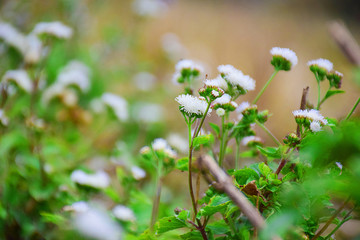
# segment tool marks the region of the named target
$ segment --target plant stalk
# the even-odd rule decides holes
[[[253,104],[256,104],[259,99],[268,86],[279,71],[280,70],[275,69],[273,73],[264,86],[261,90],[256,97],[253,102]]]
[[[279,140],[274,136],[276,135],[273,135],[269,129],[265,127],[265,125],[261,123],[257,120],[255,120],[256,124],[262,128],[272,139],[278,146],[281,146],[282,145]]]
[[[351,116],[360,102],[360,96],[358,99],[351,110],[347,116],[345,120],[348,120]]]

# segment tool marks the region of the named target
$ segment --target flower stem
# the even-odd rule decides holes
[[[157,166],[156,181],[156,193],[153,200],[153,205],[151,219],[150,228],[152,232],[156,221],[158,217],[158,213],[160,201],[162,185],[162,162],[159,158],[158,160],[157,156],[156,156],[158,164]]]
[[[321,102],[320,97],[321,94],[320,89],[320,78],[319,80],[318,75],[319,74],[315,73],[315,77],[317,81],[318,89],[318,100],[316,109],[319,110]]]
[[[360,97],[359,97],[355,104],[347,116],[345,120],[348,120],[353,113],[360,102]]]
[[[225,115],[220,119],[222,119],[221,123],[222,125],[221,142],[220,146],[219,159],[219,166],[222,167],[223,157],[224,159],[224,153],[226,146],[224,146],[226,141],[226,137],[225,134],[226,136],[225,121]]]
[[[346,222],[352,218],[352,216],[350,216],[350,215],[356,207],[356,206],[355,204],[354,208],[353,208],[348,212],[340,223],[325,237],[325,240],[330,239],[331,236]]]
[[[262,128],[272,139],[278,146],[281,146],[282,145],[279,140],[274,136],[276,135],[273,135],[269,129],[265,127],[265,125],[261,123],[257,120],[255,120],[256,124]]]
[[[253,104],[256,104],[259,99],[268,86],[271,82],[275,76],[279,71],[280,70],[275,69],[273,73],[269,79],[261,90],[256,97],[253,102]]]
[[[236,146],[235,161],[235,169],[238,170],[239,168],[238,164],[239,166],[238,160],[239,162],[240,148],[240,143],[236,138]]]

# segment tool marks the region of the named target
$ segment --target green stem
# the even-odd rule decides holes
[[[158,213],[160,202],[161,193],[162,185],[162,164],[160,163],[159,164],[156,179],[156,193],[154,197],[153,204],[150,228],[152,232],[154,227],[156,221],[158,217]],[[162,161],[158,161],[160,162]]]
[[[318,100],[316,109],[319,110],[321,102],[320,97],[321,93],[320,88],[320,78],[319,80],[318,75],[319,74],[315,73],[315,77],[317,81],[318,89]]]
[[[347,116],[345,120],[348,120],[353,113],[360,102],[360,97],[359,97],[355,104]]]
[[[235,169],[237,170],[239,169],[239,165],[238,167],[239,164],[238,161],[239,163],[240,148],[240,141],[239,143],[238,139],[236,139],[236,146],[235,161]]]
[[[348,212],[348,213],[340,223],[325,237],[325,240],[330,239],[331,236],[346,222],[351,219],[352,219],[352,215],[351,217],[350,215],[353,210],[353,209]]]
[[[279,140],[275,137],[276,136],[272,134],[270,130],[266,128],[264,124],[261,123],[257,120],[255,120],[256,124],[262,128],[272,139],[278,146],[281,146],[282,145]]]
[[[225,147],[224,147],[226,139],[225,134],[226,136],[225,121],[225,115],[221,118],[222,120],[221,121],[222,127],[221,140],[219,156],[219,166],[222,167],[222,164],[224,156]]]
[[[275,76],[279,71],[280,70],[276,69],[275,70],[269,79],[261,90],[256,97],[253,102],[253,104],[256,104],[259,99],[268,86],[271,82]]]

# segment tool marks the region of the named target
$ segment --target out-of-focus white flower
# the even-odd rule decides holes
[[[88,203],[83,201],[78,201],[80,202],[75,202],[71,205],[65,206],[63,208],[64,211],[73,211],[77,213],[83,213],[89,210],[90,208]]]
[[[291,63],[291,67],[293,67],[297,65],[298,61],[298,59],[295,52],[287,48],[286,48],[275,47],[270,50],[271,55],[275,56],[279,56],[285,59]]]
[[[56,82],[50,86],[46,89],[45,90],[42,95],[42,100],[43,104],[47,105],[52,99],[61,95],[64,90],[64,88],[62,84]]]
[[[132,166],[131,168],[131,172],[133,176],[136,180],[140,180],[146,177],[146,173],[145,170],[144,170],[141,168],[137,166]]]
[[[22,53],[24,53],[26,51],[27,43],[26,36],[21,33],[15,28],[11,25],[7,23],[1,22],[0,23],[0,38],[3,39],[4,42],[11,46],[15,48]]]
[[[220,65],[219,67],[218,65],[218,70],[225,79],[228,82],[233,86],[237,86],[245,90],[246,91],[250,91],[255,89],[255,82],[250,76],[246,75],[245,76],[242,72],[231,65]]]
[[[178,59],[182,57],[182,56],[186,56],[187,52],[187,50],[181,43],[178,37],[178,36],[173,33],[167,33],[162,36],[162,47],[164,51],[168,54],[171,59]]]
[[[307,65],[310,67],[315,65],[316,66],[320,68],[324,69],[328,72],[330,72],[333,68],[333,63],[330,61],[326,59],[320,58],[319,59],[308,61]]]
[[[187,153],[188,151],[188,144],[189,144],[188,140],[183,137],[182,136],[178,134],[172,133],[167,138],[168,141],[171,146],[183,153]]]
[[[118,240],[122,239],[122,230],[119,225],[108,216],[105,212],[98,209],[93,208],[89,208],[86,212],[80,212],[76,213],[73,220],[74,226],[79,232],[85,236],[96,239],[101,240]]]
[[[219,104],[223,105],[224,104],[230,103],[231,101],[231,96],[228,94],[224,94],[223,96],[214,100],[214,104],[218,103]]]
[[[69,107],[72,107],[76,105],[78,101],[78,97],[75,91],[71,89],[65,89],[62,93],[62,99],[65,105]]]
[[[189,114],[204,115],[206,111],[208,104],[206,101],[201,100],[198,98],[188,94],[182,94],[175,98],[176,101],[180,104],[181,108],[181,110]],[[211,109],[209,109],[208,114],[211,112]]]
[[[33,64],[34,64],[40,61],[43,56],[44,53],[42,43],[38,37],[34,35],[31,34],[26,37],[27,44],[26,45],[25,52],[23,52],[24,58],[26,63]]]
[[[218,76],[214,79],[208,79],[204,81],[204,84],[207,86],[214,87],[218,87],[224,90],[225,92],[228,88],[228,86],[226,81],[219,75],[220,76]]]
[[[70,85],[76,85],[81,90],[84,92],[88,91],[90,87],[90,81],[89,77],[90,73],[90,69],[84,64],[80,61],[72,60],[62,69],[61,70],[57,78],[56,82],[66,87]]]
[[[68,39],[72,36],[73,32],[73,30],[69,27],[58,21],[54,21],[56,22],[41,22],[35,25],[34,29],[33,29],[32,33],[37,35],[46,34],[54,36],[58,38],[67,39]]]
[[[5,74],[2,79],[2,82],[8,82],[12,81],[18,86],[26,92],[28,92],[29,93],[33,91],[33,84],[26,71],[21,69],[19,70],[8,70]]]
[[[310,124],[310,130],[313,132],[317,132],[321,131],[321,126],[319,122],[317,121],[312,121]]]
[[[241,142],[241,143],[243,146],[247,146],[252,143],[262,143],[262,139],[260,137],[254,136],[246,136],[248,137],[244,137]]]
[[[152,89],[156,81],[156,77],[152,74],[148,72],[138,72],[133,78],[135,84],[138,89],[144,91],[148,91]]]
[[[137,15],[142,16],[156,17],[162,14],[167,11],[168,7],[165,1],[159,0],[134,0],[133,4],[132,5],[133,10]]]
[[[121,121],[126,121],[128,118],[128,111],[127,104],[126,100],[119,96],[111,93],[104,93],[101,98],[105,105],[109,106],[114,112],[117,118]]]
[[[182,59],[184,60],[180,60],[175,66],[175,68],[176,72],[180,72],[185,69],[193,70],[197,70],[200,74],[201,73],[204,71],[204,68],[198,63],[192,60],[188,59]]]
[[[163,119],[163,108],[162,106],[158,104],[148,103],[141,103],[135,107],[134,112],[135,118],[139,120],[140,122],[149,123],[161,122]]]
[[[305,109],[307,110],[297,110],[293,111],[293,114],[295,118],[303,118],[307,119],[312,122],[318,122],[324,125],[327,125],[328,122],[327,121],[320,113],[319,111],[314,109],[309,109],[311,110]]]
[[[118,205],[114,207],[112,211],[115,217],[119,219],[119,220],[126,221],[135,221],[136,219],[136,218],[133,211],[129,208],[123,205]]]
[[[7,126],[9,122],[9,120],[7,116],[6,117],[5,113],[3,109],[0,109],[0,121],[2,125]]]
[[[153,141],[152,146],[152,147],[155,151],[159,150],[163,150],[168,147],[168,144],[166,140],[162,138],[157,138]]]
[[[213,101],[212,106],[214,109],[223,108],[224,110],[228,110],[233,111],[238,107],[237,103],[233,101],[231,101],[231,96],[227,94],[223,94],[220,98],[217,98]]]
[[[90,101],[90,109],[96,113],[101,113],[105,111],[105,106],[103,102],[100,98],[96,98],[98,99],[94,99]]]
[[[216,114],[220,117],[224,116],[225,114],[225,110],[223,108],[219,108],[216,110]]]
[[[145,146],[141,148],[139,152],[142,154],[146,154],[150,153],[151,150],[149,146]]]
[[[236,112],[241,113],[242,113],[250,107],[250,103],[246,101],[243,102],[237,107]]]
[[[105,188],[109,186],[110,182],[110,178],[107,173],[103,171],[99,171],[93,174],[88,174],[81,170],[76,170],[72,172],[71,176],[71,180],[76,183],[83,185],[90,186],[96,188]]]

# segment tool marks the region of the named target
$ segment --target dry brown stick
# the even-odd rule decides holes
[[[329,27],[328,27],[330,34],[335,41],[343,52],[345,56],[349,59],[350,62],[358,66],[360,66],[360,48],[358,44],[348,29],[343,22],[338,21],[334,21],[330,23],[329,22]]]
[[[305,110],[307,101],[307,95],[309,90],[309,86],[307,86],[307,87],[303,89],[302,97],[301,99],[300,110]],[[300,137],[300,127],[298,124],[297,129],[297,136]]]
[[[209,155],[202,155],[198,160],[200,168],[208,169],[212,175],[216,178],[216,180],[223,190],[240,209],[249,220],[256,228],[263,229],[265,226],[265,221],[261,214],[258,211],[244,195],[244,194],[240,192],[238,188],[236,188],[231,177],[227,175]]]

